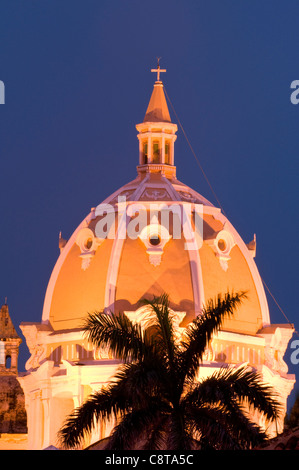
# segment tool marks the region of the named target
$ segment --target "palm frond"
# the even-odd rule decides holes
[[[174,331],[175,325],[169,305],[168,294],[141,302],[148,307],[148,315],[143,325],[133,323],[125,314],[99,313],[89,314],[84,327],[85,336],[96,347],[107,347],[115,358],[122,362],[113,380],[108,387],[92,395],[67,418],[59,433],[59,440],[62,447],[71,448],[80,446],[87,435],[94,431],[98,422],[115,421],[115,426],[107,442],[107,449],[140,449],[189,450],[199,448],[228,449],[251,448],[265,438],[266,434],[250,417],[251,408],[257,411],[270,422],[280,418],[280,401],[271,387],[263,382],[261,375],[247,367],[220,369],[209,377],[198,382],[197,373],[205,351],[214,333],[220,329],[225,318],[231,316],[246,296],[244,292],[227,294],[207,303],[201,314],[186,328],[183,340],[179,344]]]
[[[241,367],[237,369],[229,367],[221,369],[202,381],[190,392],[186,395],[185,399],[187,403],[195,403],[199,406],[208,402],[216,405],[220,403],[230,411],[237,400],[239,405],[243,405],[249,408],[253,408],[265,416],[266,420],[273,421],[278,419],[282,410],[277,395],[271,386],[264,383],[260,374],[246,367]]]
[[[63,448],[74,448],[79,447],[87,436],[90,435],[95,428],[96,423],[101,420],[106,421],[127,411],[130,407],[131,403],[128,397],[127,397],[120,392],[118,383],[107,386],[109,387],[93,394],[79,407],[77,408],[68,416],[58,434],[58,443]]]
[[[164,419],[169,413],[169,406],[161,399],[156,397],[149,400],[145,408],[137,409],[133,409],[125,414],[119,424],[115,426],[107,444],[104,450],[121,450],[140,449],[145,446],[148,447],[149,436],[151,436],[155,429]]]
[[[151,338],[144,334],[139,324],[133,324],[129,318],[123,313],[118,314],[101,312],[96,312],[88,315],[83,327],[84,334],[88,340],[96,347],[108,347],[111,353],[117,358],[123,361],[132,361],[142,359],[146,354],[150,354],[152,349]]]
[[[157,367],[155,358],[147,358],[147,360],[135,363],[121,365],[118,370],[109,386],[93,394],[79,407],[74,410],[68,417],[59,432],[58,439],[61,447],[67,448],[71,448],[80,446],[84,439],[95,430],[95,424],[99,421],[107,422],[112,419],[124,418],[126,413],[130,413],[132,409],[140,409],[147,408],[150,401],[157,399],[167,393],[167,377],[165,377],[163,367]]]
[[[190,405],[186,413],[187,421],[189,422],[194,434],[199,442],[202,449],[227,450],[235,450],[252,448],[265,440],[266,435],[257,424],[253,422],[246,416],[242,412],[236,403],[229,409],[221,403],[215,404],[205,403],[199,406]]]
[[[279,400],[279,396],[269,384],[264,383],[263,378],[261,374],[245,366],[236,369],[226,368],[214,374],[218,384],[223,383],[225,388],[232,390],[236,398],[242,403],[248,404],[249,407],[253,408],[263,414],[267,420],[272,421],[279,419],[283,410]]]
[[[148,358],[143,361],[129,364],[125,364],[121,366],[115,376],[115,380],[117,380],[119,392],[130,398],[133,406],[138,407],[145,406],[150,398],[153,397],[162,395],[166,397],[168,396],[168,377],[162,364],[158,363],[155,357],[151,358]]]
[[[162,348],[167,352],[169,357],[173,356],[173,351],[175,344],[173,319],[169,307],[169,297],[167,294],[163,294],[158,297],[154,297],[153,300],[143,299],[139,302],[143,304],[143,305],[147,305],[149,308],[147,320],[145,323],[145,329],[151,329],[155,331],[155,343],[160,342]]]
[[[172,402],[178,402],[180,393],[177,386],[178,384],[177,372],[178,374],[178,364],[177,362],[179,347],[175,338],[174,331],[174,325],[173,318],[170,311],[169,304],[169,296],[166,294],[162,294],[161,296],[152,298],[153,300],[144,299],[140,302],[148,306],[150,310],[146,327],[146,332],[152,335],[152,339],[155,345],[156,350],[160,356],[159,360],[162,361],[169,376],[168,384],[169,394]]]
[[[166,444],[169,426],[169,422],[170,418],[168,413],[163,413],[165,414],[160,414],[155,423],[152,427],[145,440],[141,450],[164,450],[168,448]]]
[[[173,410],[171,414],[170,421],[168,429],[167,444],[166,448],[170,450],[181,451],[193,450],[194,448],[193,437],[186,425],[185,416],[180,406],[180,408]]]
[[[237,307],[246,296],[246,292],[240,292],[235,294],[226,293],[224,296],[218,295],[216,301],[210,300],[203,309],[202,314],[195,319],[185,330],[184,339],[181,343],[181,350],[179,356],[180,366],[182,373],[181,377],[191,381],[193,380],[197,372],[206,348],[211,340],[213,334],[220,329],[225,318],[233,315]]]

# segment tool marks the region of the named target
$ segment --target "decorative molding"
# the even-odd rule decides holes
[[[282,326],[273,325],[260,330],[259,335],[265,338],[265,364],[272,370],[280,373],[281,374],[286,374],[288,371],[288,366],[283,359],[286,349],[291,338],[294,332],[294,328],[288,325]]]
[[[198,198],[188,192],[180,190],[177,190],[178,194],[179,194],[181,199],[184,201],[192,203],[196,203],[199,204],[203,202]]]
[[[144,228],[138,236],[143,243],[146,248],[146,251],[149,256],[149,261],[152,265],[156,266],[160,265],[165,246],[169,240],[170,240],[171,236],[166,228],[158,223],[157,217],[153,217],[154,222]]]
[[[35,369],[39,367],[44,359],[46,359],[47,348],[46,348],[45,344],[37,344],[31,351],[31,356],[28,360],[25,365],[26,370]]]
[[[137,170],[138,174],[149,173],[159,173],[163,176],[176,178],[176,167],[172,165],[164,164],[160,163],[162,164],[147,163],[149,164],[145,164],[137,166]]]
[[[81,228],[77,235],[76,239],[76,243],[80,250],[80,255],[79,255],[82,259],[81,267],[84,271],[89,267],[91,260],[95,254],[98,247],[103,241],[102,239],[96,238],[92,230],[87,227],[83,227],[85,228]]]
[[[124,311],[124,313],[130,320],[134,324],[139,323],[143,329],[147,328],[149,321],[151,317],[151,308],[146,305],[139,308],[135,311]],[[179,326],[182,322],[186,315],[186,312],[180,311],[176,311],[169,309],[173,322],[175,336],[177,340],[180,340],[185,331],[185,327],[181,327]]]
[[[233,236],[230,232],[225,229],[218,232],[218,233],[214,241],[215,251],[216,251],[216,255],[219,259],[220,264],[223,270],[227,272],[228,266],[228,262],[230,259],[230,253],[235,244],[235,241]]]
[[[254,237],[252,241],[247,244],[246,245],[249,251],[253,258],[255,258],[256,254],[256,234],[254,234]]]
[[[230,259],[230,253],[232,249],[235,245],[235,240],[230,230],[229,231],[226,223],[225,223],[222,230],[214,234],[214,237],[204,240],[213,250],[216,256],[219,260],[220,265],[223,270],[227,271],[228,267],[228,263]]]
[[[25,370],[35,369],[40,366],[42,361],[46,359],[47,345],[46,337],[53,331],[46,325],[38,323],[23,323],[19,326],[22,332],[26,339],[26,341],[29,351],[31,354],[25,365]]]
[[[67,243],[67,240],[62,237],[61,231],[60,230],[59,237],[59,241],[58,246],[59,244],[60,253],[61,253]]]
[[[170,196],[165,188],[153,188],[147,187],[140,197],[139,200],[148,200],[152,201],[161,200],[171,200]]]
[[[124,242],[125,238],[121,235],[126,231],[127,218],[127,214],[126,210],[122,212],[113,244],[111,253],[109,263],[106,281],[105,292],[105,310],[110,309],[108,310],[114,311],[114,307],[116,287],[119,265]]]
[[[134,187],[133,189],[129,189],[124,191],[119,191],[109,202],[110,205],[114,205],[118,203],[119,202],[119,198],[125,198],[126,201],[130,200],[132,195],[135,193],[136,189]]]
[[[201,263],[199,252],[199,248],[202,242],[202,236],[199,243],[196,235],[196,231],[193,230],[191,219],[192,209],[193,209],[192,204],[182,202],[184,227],[185,247],[189,257],[190,263],[191,275],[193,291],[194,305],[194,310],[195,316],[201,315],[202,308],[205,302],[203,279]],[[200,205],[202,210],[203,205]]]

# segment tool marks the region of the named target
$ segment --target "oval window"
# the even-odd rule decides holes
[[[221,239],[218,242],[218,247],[220,251],[225,251],[226,247],[226,243],[225,240]]]
[[[84,245],[87,250],[89,250],[91,247],[93,243],[93,241],[91,237],[90,237],[85,241]]]
[[[149,243],[153,246],[158,246],[161,242],[161,240],[159,236],[157,235],[152,235],[149,239]]]

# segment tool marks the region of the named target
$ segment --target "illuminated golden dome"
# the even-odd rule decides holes
[[[128,311],[137,310],[139,299],[168,292],[173,310],[186,312],[185,323],[198,314],[206,300],[214,297],[219,293],[244,290],[248,292],[248,300],[239,310],[235,317],[225,323],[224,329],[242,333],[255,334],[262,326],[270,323],[267,303],[262,283],[253,259],[255,252],[254,246],[247,246],[220,210],[191,188],[177,180],[174,162],[174,144],[176,137],[177,125],[171,122],[161,81],[156,81],[143,123],[137,125],[139,145],[139,161],[137,178],[123,186],[90,212],[75,231],[66,244],[60,241],[61,253],[51,276],[46,295],[42,319],[44,323],[49,323],[54,330],[79,329],[87,312],[106,309]],[[189,235],[186,226],[192,231],[195,211],[202,220],[202,239],[196,249],[186,249]],[[123,236],[125,223],[135,222],[138,211],[145,215],[143,233],[138,236]],[[149,214],[153,207],[163,207],[170,212],[170,224],[166,229],[159,219],[159,209],[156,218]],[[100,228],[113,219],[109,235],[99,234]],[[174,235],[175,225],[181,229],[181,236]]]
[[[177,179],[174,154],[177,126],[171,122],[158,67],[158,77],[143,123],[137,124],[139,147],[139,161],[136,178],[123,186],[90,211],[68,240],[59,237],[60,254],[50,278],[45,298],[41,323],[24,323],[20,325],[31,354],[26,364],[26,373],[18,378],[24,390],[26,398],[28,421],[28,449],[43,449],[56,444],[57,433],[68,414],[76,407],[81,405],[89,395],[109,383],[119,364],[107,348],[93,347],[83,335],[82,324],[88,312],[108,310],[125,312],[132,321],[142,324],[148,314],[146,307],[139,304],[141,298],[168,293],[177,338],[184,334],[184,326],[200,313],[206,301],[228,291],[247,291],[248,298],[213,337],[205,352],[199,378],[209,376],[224,364],[236,367],[245,363],[261,371],[266,383],[272,384],[281,397],[282,408],[286,410],[287,398],[296,380],[293,375],[287,374],[288,368],[282,357],[293,332],[291,325],[270,325],[268,307],[261,279],[255,264],[255,240],[246,244],[222,212],[198,193]],[[109,435],[115,423],[110,423],[107,428],[102,427],[94,433],[93,441]],[[281,432],[283,428],[283,417],[271,432]],[[260,425],[264,426],[264,417],[254,416]]]

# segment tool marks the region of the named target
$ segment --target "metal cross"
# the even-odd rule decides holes
[[[159,63],[159,62],[161,58],[157,58],[157,68],[155,69],[151,69],[151,72],[157,72],[157,81],[160,81],[160,73],[162,72],[166,72],[166,69],[161,69]]]

